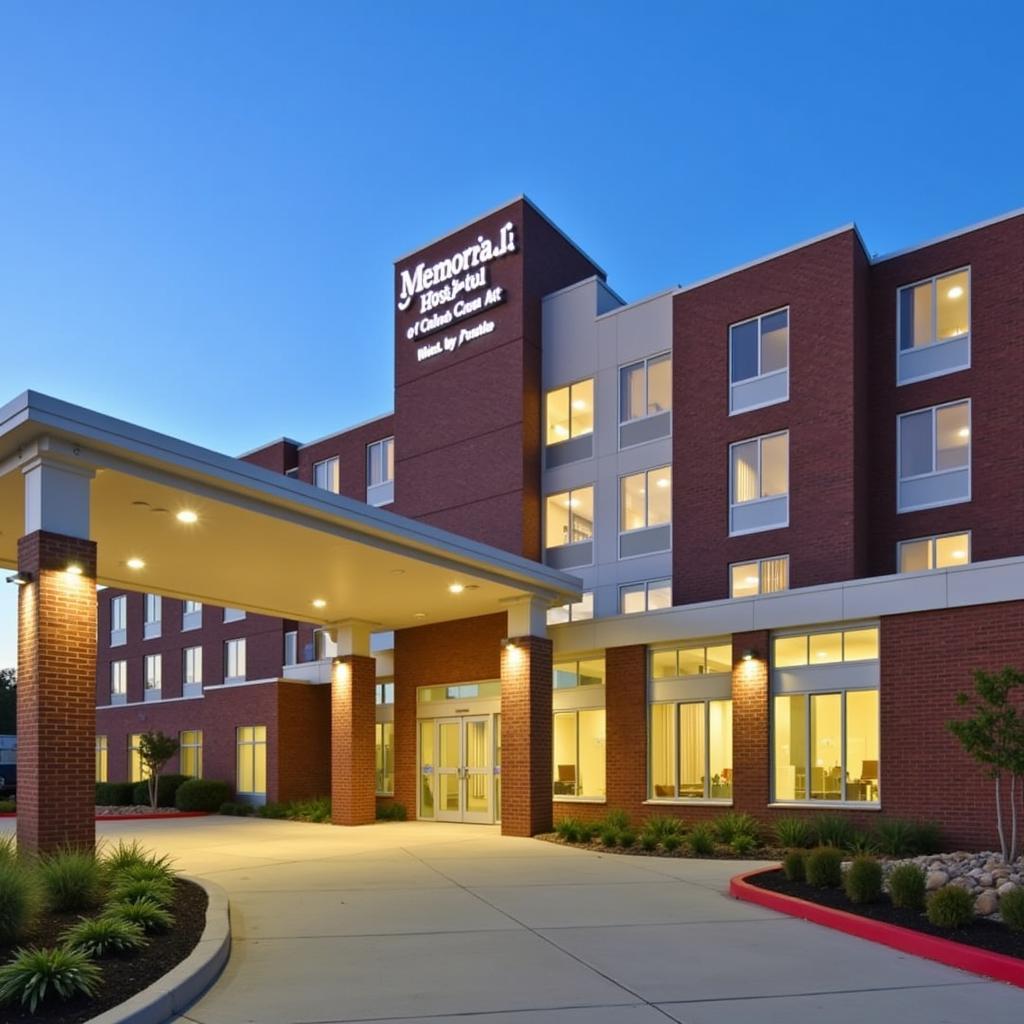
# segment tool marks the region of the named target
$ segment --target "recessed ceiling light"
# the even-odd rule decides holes
[[[78,576],[83,574],[83,570],[81,566],[73,563],[68,565],[66,570],[68,574],[74,575]]]
[[[142,559],[137,557],[133,557],[128,559],[126,563],[127,567],[133,570],[140,570],[145,568],[146,562]]]
[[[578,507],[579,503],[579,500],[574,498],[570,498],[567,503],[567,507],[571,509]]]
[[[323,609],[327,603],[325,599],[313,599],[312,603],[313,607],[319,609]]]
[[[426,613],[422,612],[417,612],[413,614],[413,619],[422,619],[426,618]]]
[[[150,502],[143,500],[136,500],[132,502],[132,506],[139,507],[150,507]]]
[[[576,399],[571,403],[574,410],[580,411],[585,410],[587,406],[585,401],[582,399]]]
[[[463,584],[459,583],[451,583],[448,588],[450,593],[454,594],[458,594],[462,593],[465,588]]]
[[[951,557],[958,560],[963,560],[966,554],[964,550],[958,550],[951,551]]]
[[[392,569],[391,574],[396,576],[400,576],[405,574],[405,569]]]
[[[670,482],[667,478],[663,477],[657,480],[657,486],[660,488],[664,488],[668,487]]]
[[[184,524],[195,524],[198,520],[198,514],[192,510],[184,509],[175,514],[178,521]]]
[[[958,299],[964,294],[964,290],[962,286],[957,285],[950,288],[947,293],[948,298],[953,299]]]
[[[746,582],[748,585],[755,586],[758,584],[758,577],[754,576],[746,576]]]

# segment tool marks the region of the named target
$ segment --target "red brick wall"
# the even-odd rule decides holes
[[[268,470],[283,474],[297,465],[299,446],[297,442],[286,439],[280,439],[264,447],[241,456],[240,459]]]
[[[309,685],[298,683],[278,683],[278,745],[283,754],[277,761],[277,799],[283,801],[331,794],[331,748],[330,744],[331,700],[331,687],[324,685]]]
[[[341,432],[300,448],[298,454],[298,479],[313,484],[313,467],[315,463],[334,457],[339,458],[339,484],[340,494],[365,502],[367,482],[367,445],[394,435],[394,415],[388,414],[369,422]]]
[[[608,808],[629,808],[636,815],[647,796],[647,648],[643,644],[626,647],[608,649],[605,654],[606,682],[606,779]],[[564,813],[573,814],[571,807],[565,806]]]
[[[356,825],[373,823],[376,812],[375,783],[375,661],[372,657],[349,655],[339,659],[334,668],[334,679],[331,685],[331,739],[330,743],[332,822],[339,825]]]

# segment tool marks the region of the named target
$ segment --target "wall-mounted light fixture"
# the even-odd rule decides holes
[[[28,572],[19,572],[10,576],[6,577],[6,583],[13,584],[19,586],[24,586],[28,584],[32,581],[32,575]]]
[[[79,576],[83,574],[83,569],[78,563],[70,563],[66,568],[66,572],[71,575]]]
[[[757,651],[753,648],[748,648],[743,651],[742,660],[746,662],[749,662],[758,657]]]
[[[513,651],[518,649],[518,646],[515,641],[509,638],[502,638],[500,642],[501,648],[504,650],[508,650]]]

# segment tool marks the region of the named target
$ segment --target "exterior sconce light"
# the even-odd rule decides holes
[[[32,581],[32,577],[31,573],[21,571],[13,575],[6,577],[6,583],[13,584],[19,586],[24,586],[28,584]]]
[[[500,642],[502,649],[513,651],[518,649],[518,645],[511,638],[503,638]]]
[[[746,662],[750,662],[757,657],[757,651],[752,648],[748,648],[743,651],[742,660]]]

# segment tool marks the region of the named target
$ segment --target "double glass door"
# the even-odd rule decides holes
[[[495,821],[495,748],[492,715],[486,714],[424,720],[420,722],[421,742],[421,817],[433,816],[440,821],[491,823]]]

